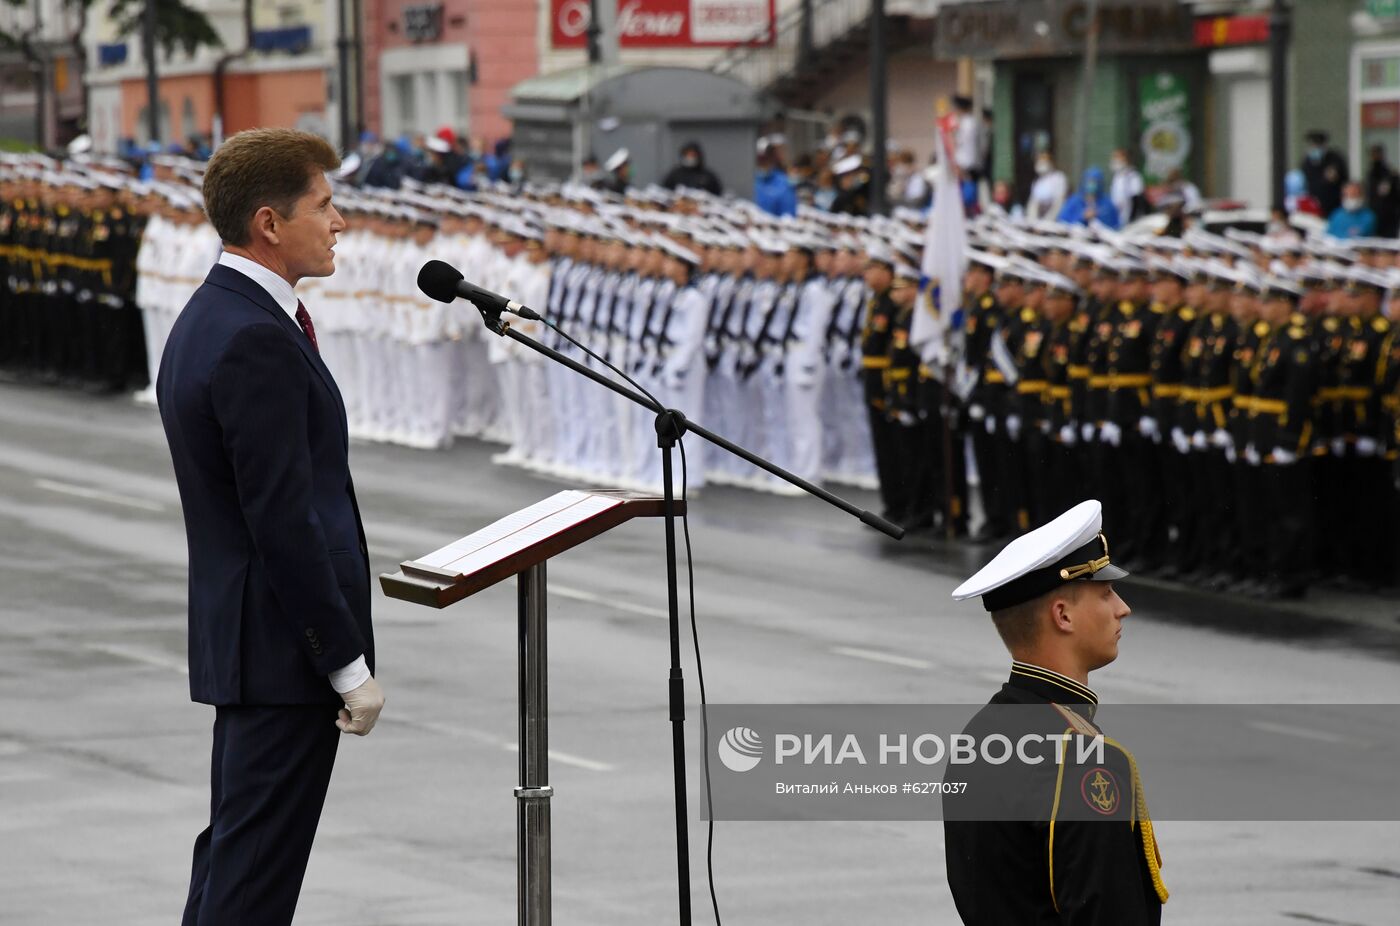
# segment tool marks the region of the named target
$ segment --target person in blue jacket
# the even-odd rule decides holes
[[[1105,190],[1104,175],[1099,167],[1091,166],[1084,171],[1080,188],[1064,204],[1058,216],[1059,221],[1071,224],[1090,225],[1095,219],[1112,230],[1120,227],[1120,219],[1117,209]]]
[[[762,150],[758,158],[758,170],[755,178],[754,199],[756,204],[770,214],[777,216],[795,215],[797,210],[797,195],[793,184],[781,162],[771,150]]]
[[[1342,204],[1328,217],[1327,234],[1332,237],[1341,239],[1375,237],[1377,224],[1375,212],[1366,204],[1363,187],[1358,183],[1349,181],[1343,189]]]

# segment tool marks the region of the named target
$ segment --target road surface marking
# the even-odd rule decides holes
[[[614,766],[604,763],[549,749],[548,754],[549,760],[591,771],[601,772],[614,770]],[[504,745],[504,749],[509,752],[519,753],[519,744],[509,743]]]
[[[930,669],[932,664],[925,660],[861,648],[840,646],[830,649],[834,654],[876,662],[916,669]]]
[[[35,483],[37,487],[56,493],[82,498],[159,513],[166,510],[164,505],[144,499],[107,492],[82,486],[45,479],[37,479]]]
[[[1270,732],[1305,739],[1331,743],[1347,743],[1351,742],[1348,738],[1317,730],[1301,727],[1264,721],[1249,722],[1250,727],[1266,732]]]
[[[602,595],[558,584],[550,584],[547,590],[550,594],[579,601],[597,604],[606,608],[650,617],[669,618],[669,610],[621,601]]]

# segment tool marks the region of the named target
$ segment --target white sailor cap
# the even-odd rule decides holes
[[[833,174],[837,176],[845,175],[857,170],[862,166],[863,160],[860,154],[853,154],[837,161],[832,167]]]
[[[698,266],[701,261],[695,253],[663,236],[658,236],[658,244],[668,255],[692,266]]]
[[[608,158],[604,165],[605,170],[611,172],[616,170],[630,161],[630,153],[626,147],[617,150]]]
[[[990,562],[951,593],[953,598],[960,601],[980,596],[987,611],[997,611],[1030,601],[1073,580],[1113,581],[1127,577],[1129,573],[1110,562],[1108,543],[1102,531],[1102,506],[1098,500],[1087,500],[1075,506],[1050,522],[1012,541]]]
[[[360,154],[356,152],[352,152],[343,159],[340,166],[331,174],[337,179],[346,179],[352,177],[358,170],[362,164],[362,160]]]

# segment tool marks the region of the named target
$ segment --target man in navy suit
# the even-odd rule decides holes
[[[274,926],[291,923],[342,731],[363,736],[373,728],[384,701],[375,678],[367,547],[349,469],[346,412],[333,377],[319,357],[312,319],[293,291],[299,279],[333,274],[335,236],[345,228],[324,173],[340,163],[333,149],[317,136],[282,128],[239,132],[211,158],[202,184],[207,213],[225,250],[172,328],[160,366],[156,391],[183,506],[189,553],[189,670],[192,700],[214,705],[210,824],[196,839],[184,925]]]

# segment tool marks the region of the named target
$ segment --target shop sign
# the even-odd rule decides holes
[[[407,6],[403,8],[403,29],[405,38],[412,43],[434,42],[440,39],[443,31],[443,4],[426,4],[422,5]]]
[[[1270,35],[1270,18],[1266,16],[1219,16],[1198,18],[1195,22],[1194,31],[1195,44],[1200,47],[1218,47],[1268,43]]]
[[[1144,177],[1149,184],[1161,182],[1171,170],[1184,167],[1191,153],[1192,140],[1190,129],[1191,110],[1189,89],[1185,81],[1175,73],[1163,71],[1143,75],[1138,81],[1139,122],[1143,127],[1140,143]]]
[[[1193,47],[1193,15],[1180,0],[1101,0],[1096,4],[1086,0],[985,0],[978,2],[940,6],[936,22],[935,53],[937,57],[1024,58],[1083,54],[1089,33],[1097,26],[1099,52],[1107,54],[1169,52]]]
[[[621,48],[719,46],[772,44],[775,0],[618,0],[615,17]],[[556,48],[580,48],[586,46],[591,16],[591,0],[550,0],[552,45]]]
[[[1377,129],[1400,129],[1400,101],[1384,101],[1382,102],[1370,102],[1362,104],[1361,111],[1361,126],[1362,130]]]
[[[1376,19],[1393,19],[1400,18],[1400,0],[1366,0],[1366,12]]]

